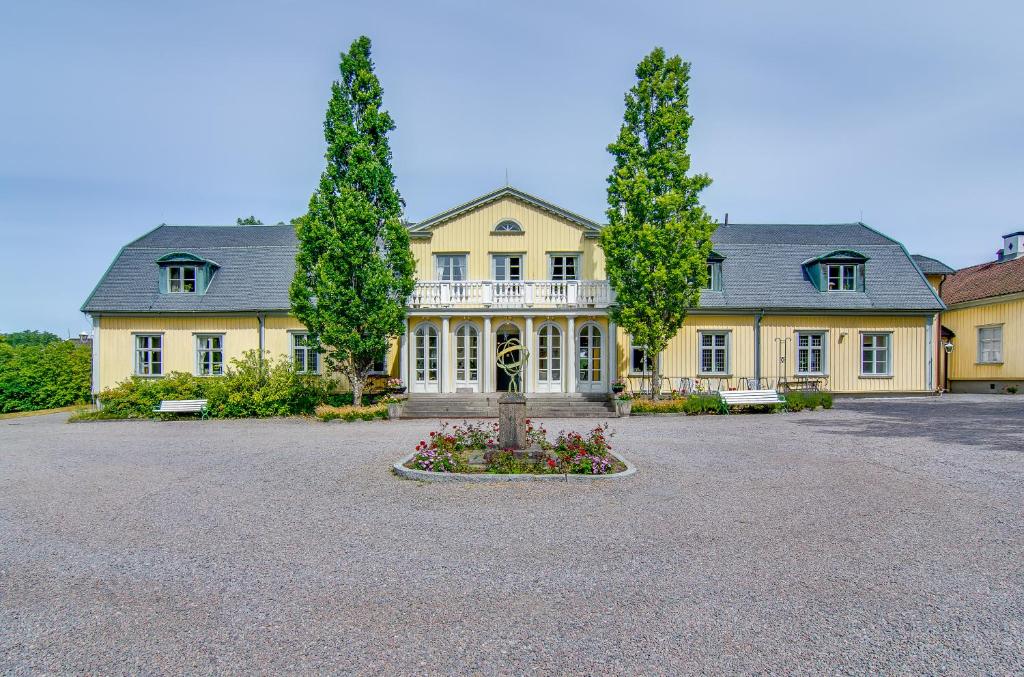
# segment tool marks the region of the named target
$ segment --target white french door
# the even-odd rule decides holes
[[[603,337],[600,328],[593,324],[586,324],[580,330],[577,345],[577,390],[581,392],[602,392],[606,390],[604,375],[604,360]]]
[[[479,392],[479,332],[473,324],[462,324],[455,332],[455,383],[456,389],[470,389],[474,392]]]
[[[562,392],[562,333],[556,325],[546,324],[541,326],[537,336],[537,392]]]
[[[435,393],[440,392],[439,381],[439,337],[437,328],[431,324],[420,324],[414,334],[414,371],[411,392],[428,393]]]

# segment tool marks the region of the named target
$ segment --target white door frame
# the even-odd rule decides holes
[[[432,321],[418,323],[413,333],[412,347],[413,351],[412,368],[412,377],[410,392],[421,393],[439,393],[442,376],[441,369],[442,362],[440,352],[440,330]],[[433,333],[434,368],[430,370],[430,332]],[[421,367],[421,348],[422,350],[422,370]],[[434,378],[429,378],[432,371]]]
[[[481,356],[481,330],[474,322],[466,321],[456,325],[453,335],[453,355],[455,386],[455,391],[469,389],[473,392],[480,392]],[[471,379],[470,361],[475,362],[476,377]],[[459,352],[461,347],[464,351],[466,364],[460,364]],[[465,336],[461,335],[464,329],[466,331]],[[470,351],[474,352],[471,356]]]
[[[592,329],[597,331],[599,338],[597,345],[598,350],[597,367],[599,378],[593,381],[580,379],[581,374],[577,372],[576,387],[577,392],[607,392],[608,354],[606,347],[606,337],[607,331],[594,321],[589,321],[580,325],[574,338],[573,368],[580,370],[582,357],[581,353],[580,338],[585,331]],[[588,348],[588,354],[586,371],[589,377],[594,369],[593,342]],[[588,332],[588,339],[593,337],[593,334]]]
[[[565,345],[563,329],[555,322],[543,322],[536,331],[535,347],[536,361],[536,392],[542,393],[563,392],[563,362]],[[541,346],[542,341],[548,342],[546,357],[542,357]],[[553,373],[558,378],[552,378]]]

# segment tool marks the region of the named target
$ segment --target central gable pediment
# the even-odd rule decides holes
[[[471,214],[487,209],[494,223],[483,224],[492,234],[510,236],[522,235],[528,232],[531,225],[522,221],[538,222],[533,218],[522,218],[524,213],[538,215],[543,219],[549,219],[555,224],[564,224],[580,230],[585,237],[597,237],[602,229],[602,225],[547,201],[512,187],[503,187],[414,224],[407,225],[412,238],[430,237],[435,230]],[[520,228],[511,227],[505,222],[511,222]]]

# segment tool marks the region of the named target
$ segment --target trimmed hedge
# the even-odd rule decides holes
[[[655,413],[684,413],[688,415],[711,414],[722,414],[727,413],[724,403],[716,394],[695,394],[680,398],[657,400],[637,399],[633,401],[631,412],[636,414]]]
[[[187,373],[175,372],[160,378],[133,377],[100,394],[100,400],[103,406],[102,415],[83,417],[88,418],[150,418],[159,416],[152,411],[163,400],[208,399],[208,416],[219,418],[261,417],[312,414],[316,406],[326,399],[330,382],[323,377],[298,374],[290,361],[284,358],[265,358],[261,365],[257,351],[247,351],[242,358],[233,360],[222,377],[198,377]]]
[[[788,410],[792,412],[804,410],[804,409],[813,410],[819,407],[826,409],[831,409],[833,405],[833,399],[831,393],[825,392],[789,392],[784,395]]]
[[[91,394],[91,347],[68,341],[54,341],[47,343],[28,343],[16,346],[0,339],[0,413],[6,413],[56,408],[89,402]]]

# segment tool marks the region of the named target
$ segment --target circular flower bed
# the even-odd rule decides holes
[[[420,441],[412,455],[400,466],[411,470],[442,474],[517,475],[610,475],[626,472],[629,468],[628,464],[613,454],[608,440],[612,436],[606,424],[599,425],[584,435],[577,432],[561,432],[551,441],[545,428],[526,419],[529,448],[522,450],[501,449],[498,444],[498,423],[483,424],[443,425],[440,430],[431,432],[428,438]]]

